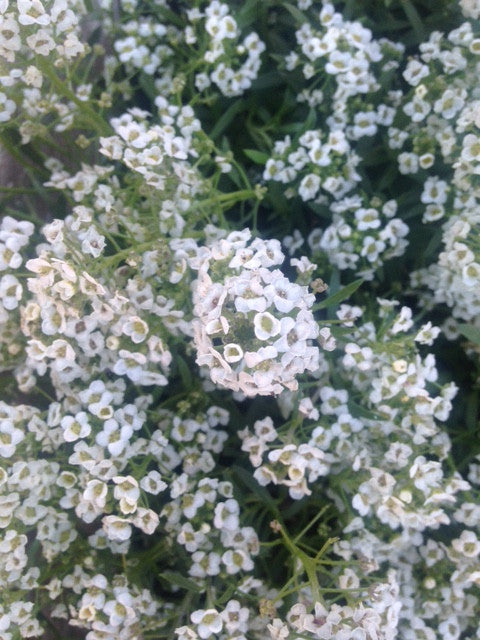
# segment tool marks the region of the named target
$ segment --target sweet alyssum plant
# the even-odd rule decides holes
[[[479,637],[480,573],[480,450],[476,430],[478,394],[478,160],[480,152],[478,70],[480,4],[472,0],[429,8],[420,2],[378,3],[362,17],[352,2],[135,1],[4,0],[0,2],[0,117],[2,214],[0,232],[0,636],[6,639],[83,637],[89,640],[199,639],[248,640],[312,638],[346,640],[474,639]]]

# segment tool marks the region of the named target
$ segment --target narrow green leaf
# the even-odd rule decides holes
[[[258,499],[263,505],[268,506],[275,515],[278,515],[278,510],[277,506],[267,490],[263,487],[253,478],[252,474],[241,467],[237,465],[233,465],[231,468],[232,473],[237,476],[240,480]]]
[[[228,602],[234,595],[237,590],[238,586],[235,584],[231,584],[224,592],[217,597],[216,602],[219,604],[223,604]]]
[[[300,10],[298,8],[291,4],[287,2],[283,2],[283,4],[284,8],[288,11],[298,24],[303,24],[307,19],[306,15]]]
[[[216,140],[233,121],[238,114],[245,109],[245,100],[237,100],[229,107],[217,121],[215,125],[211,131],[209,135],[212,140]]]
[[[258,22],[260,17],[260,8],[258,0],[247,0],[246,3],[245,1],[236,15],[236,20],[239,27],[243,29],[248,26],[255,22]]]
[[[371,420],[385,420],[385,417],[378,413],[371,410],[365,408],[351,400],[348,400],[348,406],[349,410],[352,416],[358,418],[363,418]]]
[[[264,165],[269,158],[268,154],[257,150],[251,149],[243,149],[243,153],[250,159],[257,164]]]
[[[430,239],[423,253],[424,258],[432,256],[437,250],[440,247],[443,234],[443,231],[441,227],[438,227],[433,234]]]
[[[260,90],[275,87],[281,85],[284,81],[281,75],[277,71],[273,71],[261,75],[252,82],[251,89],[254,90]]]
[[[304,126],[305,130],[308,130],[315,126],[317,115],[317,113],[315,109],[311,108],[309,111],[308,115],[304,123]]]
[[[393,166],[389,166],[383,174],[377,186],[377,191],[382,191],[392,184],[398,176],[398,171],[396,166],[391,165]]]
[[[411,0],[400,0],[400,3],[406,15],[419,42],[424,41],[424,29],[423,25],[422,20],[417,10]]]
[[[177,353],[175,360],[177,364],[179,373],[182,380],[183,385],[187,390],[193,387],[191,371],[184,359]]]
[[[465,324],[459,324],[458,327],[459,332],[470,341],[475,344],[480,345],[480,329],[471,325]]]
[[[149,98],[153,101],[158,94],[158,90],[155,87],[151,76],[143,73],[140,73],[138,77],[138,81],[141,88]]]
[[[364,279],[358,279],[347,285],[326,299],[321,302],[314,305],[313,309],[316,310],[327,308],[338,304],[349,297],[364,283]]]
[[[159,578],[165,580],[171,584],[175,586],[181,587],[191,592],[199,593],[203,590],[196,583],[175,572],[171,571],[166,571],[158,575]]]

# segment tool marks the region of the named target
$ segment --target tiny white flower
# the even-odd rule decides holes
[[[217,634],[221,632],[223,625],[223,621],[220,615],[214,608],[211,609],[194,611],[191,615],[190,618],[193,623],[197,625],[197,631],[200,638],[204,640],[215,634]]]
[[[224,346],[224,355],[226,362],[233,363],[239,362],[243,358],[244,354],[242,348],[237,344],[233,343],[229,343]]]
[[[262,313],[257,313],[254,318],[254,330],[256,337],[260,340],[266,340],[279,334],[281,329],[280,321],[267,311]]]

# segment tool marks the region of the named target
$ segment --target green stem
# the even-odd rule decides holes
[[[60,78],[47,60],[40,56],[37,56],[36,63],[38,67],[50,81],[54,89],[73,102],[83,114],[91,126],[104,136],[108,136],[113,133],[108,123],[91,108],[86,102],[79,99],[75,94]]]
[[[288,536],[285,531],[283,526],[279,524],[279,530],[282,536],[285,546],[291,551],[292,555],[300,561],[307,575],[310,585],[314,602],[323,602],[323,599],[321,595],[321,590],[316,573],[315,560],[309,556],[298,547]]]
[[[251,189],[245,189],[227,193],[223,193],[216,196],[215,201],[226,202],[231,206],[237,202],[254,198],[257,199],[257,194],[255,190]]]
[[[307,525],[305,528],[300,531],[300,532],[294,539],[295,542],[302,539],[309,529],[311,529],[317,520],[321,520],[320,519],[328,508],[329,506],[327,503]]]
[[[245,185],[251,190],[251,184],[241,164],[235,160],[233,159],[231,160],[232,164],[237,170]],[[222,155],[221,152],[217,151],[218,155]]]
[[[333,538],[328,538],[327,540],[322,547],[317,553],[315,557],[315,561],[318,561],[329,547],[339,540],[339,538],[335,537]]]

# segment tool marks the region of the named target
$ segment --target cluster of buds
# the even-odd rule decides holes
[[[239,232],[232,232],[225,238],[218,240],[209,247],[199,268],[197,280],[194,287],[194,339],[197,351],[197,364],[208,367],[212,382],[249,396],[279,394],[285,389],[294,390],[298,388],[297,376],[307,370],[314,371],[319,368],[320,350],[310,342],[319,336],[319,329],[311,310],[315,297],[305,286],[291,282],[277,267],[283,263],[285,258],[278,240],[251,239],[251,232],[247,229]]]

